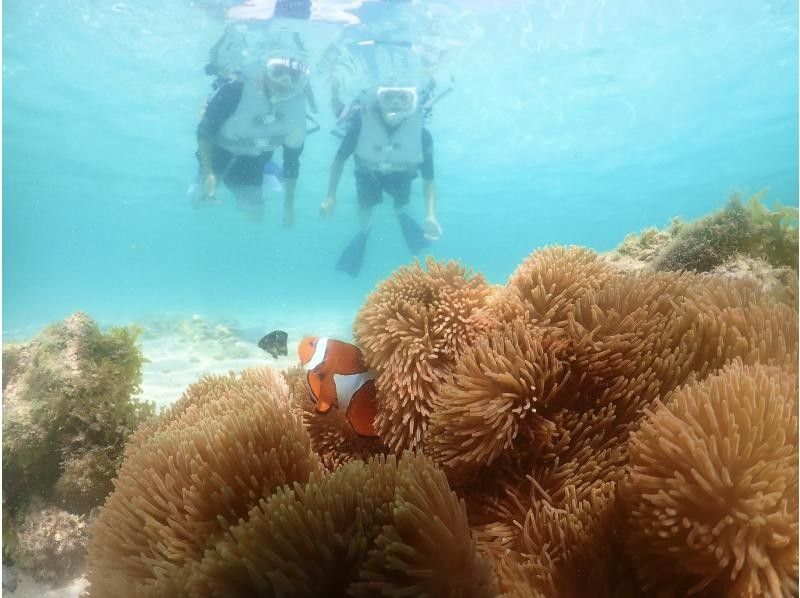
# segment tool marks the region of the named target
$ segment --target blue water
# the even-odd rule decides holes
[[[281,228],[282,198],[272,196],[263,222],[251,222],[228,201],[204,210],[192,210],[185,191],[195,172],[195,126],[211,85],[202,70],[230,15],[248,11],[224,1],[139,0],[125,3],[66,0],[59,2],[3,1],[3,333],[6,338],[30,334],[80,308],[104,323],[124,323],[168,313],[238,318],[250,324],[328,315],[349,324],[370,288],[410,259],[388,203],[378,210],[364,270],[355,282],[332,268],[337,255],[357,227],[351,159],[341,180],[338,210],[330,221],[319,217],[331,160],[337,146],[325,83],[314,80],[323,130],[307,139],[298,187],[295,227]],[[412,6],[422,14],[433,14],[464,43],[449,67],[457,88],[437,106],[429,127],[434,137],[439,219],[445,234],[431,251],[438,259],[456,258],[500,284],[531,250],[549,244],[582,244],[603,252],[614,247],[629,232],[666,224],[673,216],[693,218],[720,207],[732,190],[747,194],[769,187],[767,201],[798,203],[798,18],[796,2],[767,1],[581,0],[571,2],[454,0],[448,3],[420,2]],[[361,3],[328,1],[314,5],[321,14]],[[412,196],[416,216],[424,217],[419,180]],[[343,24],[330,24],[313,35],[336,37]],[[387,8],[377,3],[363,3],[372,15]],[[254,2],[263,14],[270,14],[270,3]]]

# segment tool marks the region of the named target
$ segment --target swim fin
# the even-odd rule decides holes
[[[336,269],[344,272],[355,278],[359,274],[363,261],[368,236],[368,232],[364,231],[359,233],[350,241],[341,254],[336,265]]]
[[[416,221],[404,211],[398,214],[398,219],[402,232],[403,236],[410,251],[415,254],[421,250],[429,246],[430,242],[426,239],[424,231]]]

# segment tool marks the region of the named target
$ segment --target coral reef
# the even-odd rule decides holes
[[[631,233],[624,238],[616,251],[619,255],[627,257],[636,262],[645,263],[652,261],[673,239],[679,235],[684,226],[684,222],[679,218],[674,218],[667,229],[661,230],[655,227],[648,228],[639,233]]]
[[[89,534],[86,516],[72,514],[54,507],[48,507],[39,511],[34,511],[27,514],[17,528],[14,553],[15,565],[29,572],[39,581],[54,581],[70,577],[81,571],[85,565],[86,549]]]
[[[616,265],[628,271],[644,269],[651,271],[687,271],[723,273],[732,269],[730,263],[743,261],[751,266],[747,268],[732,268],[741,276],[744,270],[755,272],[764,279],[765,272],[774,272],[773,276],[786,277],[787,271],[798,272],[798,208],[777,204],[772,211],[762,204],[763,192],[752,196],[745,202],[737,195],[733,195],[721,210],[696,221],[687,223],[675,218],[668,228],[662,231],[652,227],[637,235],[629,235],[608,257]],[[757,269],[752,268],[753,263],[759,264]]]
[[[89,553],[90,596],[145,595],[276,595],[392,595],[400,591],[417,595],[493,596],[493,579],[490,563],[478,554],[466,518],[465,506],[450,489],[444,474],[423,457],[407,454],[400,459],[379,457],[343,464],[333,473],[324,473],[299,417],[290,407],[284,378],[268,369],[245,370],[240,377],[206,378],[188,389],[178,405],[141,428],[131,442],[113,494],[109,497],[94,527]]]
[[[113,328],[104,334],[86,314],[76,313],[62,323],[51,326],[27,343],[3,345],[3,479],[4,557],[23,566],[37,562],[31,555],[31,544],[18,537],[21,533],[41,544],[47,522],[64,521],[70,516],[82,517],[101,504],[112,489],[111,481],[119,464],[126,441],[136,427],[154,412],[153,406],[133,398],[139,388],[142,357],[136,345],[137,331],[129,328]],[[70,574],[75,560],[68,550],[61,550],[56,536],[63,524],[51,529],[53,544],[48,567],[31,571],[36,576],[43,570],[50,579]],[[45,507],[55,507],[66,513],[60,518],[43,518],[39,513]]]
[[[667,247],[656,255],[652,262],[652,267],[657,271],[685,271],[708,272],[734,255],[742,248],[751,245],[754,231],[746,210],[739,198],[732,198],[722,210],[693,223],[684,226]]]
[[[798,208],[791,206],[784,206],[778,203],[774,206],[775,210],[769,210],[761,202],[764,192],[751,196],[747,203],[746,209],[753,231],[745,252],[750,255],[763,258],[769,263],[776,266],[786,266],[798,271]]]
[[[737,255],[713,269],[711,273],[728,278],[749,281],[756,285],[761,291],[788,305],[798,306],[798,274],[797,270],[784,266],[773,266],[761,258],[755,258],[741,255]]]

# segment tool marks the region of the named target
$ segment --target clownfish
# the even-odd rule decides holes
[[[300,360],[307,372],[307,380],[318,412],[326,413],[334,406],[345,410],[346,419],[360,436],[375,437],[374,421],[376,414],[374,377],[365,364],[361,350],[354,345],[325,337],[306,337],[301,342],[298,348]]]

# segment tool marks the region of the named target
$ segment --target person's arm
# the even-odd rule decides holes
[[[426,219],[435,219],[436,215],[436,185],[434,180],[423,178],[423,190],[425,199],[426,213]]]
[[[317,114],[318,112],[318,108],[316,102],[314,93],[312,88],[310,84],[307,84],[304,89],[304,92],[307,102],[312,113]]]
[[[209,137],[202,137],[198,135],[198,144],[197,155],[200,167],[200,175],[203,186],[203,197],[207,199],[211,198],[215,195],[217,183],[216,177],[213,171],[212,158],[212,151],[213,143]]]
[[[344,110],[345,106],[340,97],[340,82],[335,77],[331,79],[331,91],[330,95],[331,101],[331,108],[335,117],[339,118]]]
[[[213,151],[213,140],[226,120],[232,115],[241,98],[243,87],[243,82],[232,82],[220,88],[207,105],[202,118],[197,128],[197,157],[199,162],[205,198],[211,198],[215,194],[217,182],[213,169],[212,155]]]
[[[345,162],[354,151],[356,146],[361,124],[360,115],[356,114],[352,123],[340,146],[332,163],[329,178],[327,197],[321,206],[321,211],[324,216],[330,215],[334,211],[336,200],[336,194]]]
[[[433,144],[432,137],[428,130],[423,127],[422,134],[423,162],[420,169],[423,181],[423,192],[425,200],[426,211],[425,228],[425,237],[429,240],[436,240],[442,235],[442,230],[436,218],[436,186],[434,178],[433,151]]]
[[[334,201],[345,162],[337,156],[334,159],[332,163],[329,179],[327,198],[333,203]]]
[[[328,190],[326,198],[319,208],[323,216],[330,216],[335,208],[336,198],[336,194],[343,169],[345,161],[339,157],[338,151],[332,163],[329,177]]]
[[[284,193],[284,215],[283,224],[288,227],[292,226],[294,218],[294,210],[293,210],[296,186],[300,168],[299,158],[305,146],[301,142],[300,146],[295,148],[284,145],[283,150]]]

